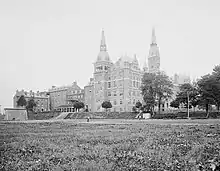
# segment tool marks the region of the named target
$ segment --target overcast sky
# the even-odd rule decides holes
[[[109,55],[114,62],[122,55],[127,53],[129,55],[137,54],[141,68],[150,46],[152,27],[155,27],[158,46],[160,47],[161,63],[161,67],[170,76],[176,73],[183,73],[191,75],[191,77],[197,77],[211,72],[214,66],[220,63],[220,0],[50,0],[0,0],[0,104],[4,107],[11,107],[13,95],[17,89],[31,90],[36,91],[38,90],[43,91],[54,85],[58,86],[71,84],[75,79],[82,88],[88,83],[89,79],[93,74],[93,63],[96,59],[98,55],[102,28],[104,28]]]

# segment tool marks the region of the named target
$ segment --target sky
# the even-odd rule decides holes
[[[158,45],[160,49],[161,69],[171,76],[175,73],[186,74],[191,76],[191,78],[196,78],[211,72],[215,65],[220,64],[220,0],[100,0],[4,0],[0,0],[0,104],[2,109],[5,107],[12,107],[13,103],[12,99],[17,89],[22,90],[44,91],[54,86],[71,85],[75,80],[82,89],[93,75],[93,64],[98,56],[101,36],[101,30],[104,28],[108,52],[113,63],[121,56],[126,54],[131,56],[136,54],[141,68],[149,51],[151,40],[152,29],[154,26]]]

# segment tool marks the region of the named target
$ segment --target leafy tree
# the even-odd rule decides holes
[[[139,100],[137,103],[136,101],[135,107],[139,109],[142,107],[142,104]]]
[[[133,106],[132,109],[132,111],[136,113],[137,111],[137,110],[136,106]]]
[[[32,98],[28,100],[26,107],[27,111],[34,111],[34,107],[38,106],[37,105],[35,101],[34,102],[34,98]]]
[[[102,108],[105,108],[106,109],[106,113],[108,108],[112,108],[112,105],[110,101],[105,101],[101,104]]]
[[[173,87],[172,81],[169,78],[164,72],[160,72],[156,73],[145,73],[142,79],[142,85],[141,87],[143,98],[145,102],[150,110],[151,111],[153,111],[154,105],[155,105],[157,100],[158,104],[157,102],[158,107],[158,113],[160,113],[160,109],[162,101],[163,100],[169,98],[173,93],[172,89]]]
[[[195,111],[195,107],[199,104],[199,97],[198,99],[199,94],[197,86],[198,85],[194,83],[194,84],[187,83],[180,85],[180,91],[177,95],[176,98],[173,103],[185,104],[184,105],[184,107],[187,108],[188,106],[188,95],[189,97],[189,108],[192,108],[193,105]],[[175,104],[171,104],[174,105],[175,107]]]
[[[84,108],[84,106],[85,106],[83,102],[77,102],[79,101],[75,102],[73,106],[75,107],[73,108],[76,108],[78,110],[82,108]]]
[[[215,104],[217,108],[217,109],[219,113],[220,107],[220,65],[218,65],[214,67],[212,74],[212,84],[213,98],[215,102]]]
[[[218,82],[219,80],[220,82],[220,65],[218,65],[214,67],[212,74]]]
[[[175,108],[179,108],[180,102],[176,99],[172,101],[171,100],[170,106]]]
[[[17,101],[17,106],[19,106],[23,107],[27,105],[27,102],[24,96],[25,95],[21,95]]]
[[[209,110],[209,106],[215,104],[217,105],[219,111],[220,99],[218,99],[220,94],[220,88],[216,79],[216,77],[210,74],[208,74],[203,76],[198,80],[197,85],[198,83],[199,95],[200,93],[199,100],[200,100],[199,103],[200,106],[204,106],[206,110],[207,115],[208,117]]]
[[[79,102],[79,109],[86,107],[85,106],[83,102]]]

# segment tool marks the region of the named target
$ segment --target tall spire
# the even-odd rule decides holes
[[[152,43],[150,44],[156,44],[156,39],[155,32],[155,28],[153,26],[152,33]]]
[[[102,34],[100,47],[100,51],[107,51],[106,43],[105,40],[104,29],[102,29]]]

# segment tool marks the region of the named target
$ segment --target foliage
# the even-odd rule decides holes
[[[148,124],[141,122],[131,122],[127,124],[113,124],[79,124],[68,122],[49,122],[27,123],[3,123],[0,133],[2,136],[0,143],[1,157],[0,170],[93,170],[106,170],[104,171],[117,170],[174,170],[178,171],[185,170],[191,171],[196,170],[200,167],[204,170],[210,170],[210,164],[219,167],[220,159],[220,147],[218,139],[220,139],[220,126],[211,120],[201,121],[185,121],[161,121]],[[197,125],[191,124],[196,122]]]
[[[139,100],[137,103],[136,101],[135,107],[139,109],[141,106],[142,108],[142,104]]]
[[[136,113],[137,111],[137,110],[136,106],[133,106],[132,108],[132,112]]]
[[[38,106],[37,105],[37,104],[34,100],[34,98],[30,98],[27,103],[26,108],[28,111],[34,111],[34,107]]]
[[[205,106],[207,112],[208,114],[209,106],[210,105],[216,105],[219,111],[220,103],[220,80],[216,80],[218,79],[215,75],[206,74],[208,75],[206,75],[202,77],[198,80],[198,84],[200,96],[200,106]]]
[[[105,108],[107,112],[108,107],[109,108],[112,108],[112,105],[110,101],[105,101],[101,104],[102,108]]]
[[[170,97],[173,93],[172,89],[173,87],[172,81],[170,79],[164,72],[159,72],[157,73],[145,73],[142,79],[142,85],[141,87],[143,98],[146,104],[148,109],[151,111],[153,111],[155,105],[157,100],[158,109],[159,114],[160,112],[160,108],[162,100],[165,100]]]
[[[172,101],[171,100],[170,106],[174,108],[179,108],[180,102],[176,99]]]
[[[186,109],[188,106],[188,96],[189,98],[189,107],[193,106],[194,108],[194,110],[197,105],[198,105],[199,101],[199,95],[198,90],[196,86],[197,86],[197,84],[193,84],[195,85],[189,83],[185,83],[180,86],[180,90],[176,96],[176,98],[172,103],[173,106],[170,107],[172,107],[176,106],[177,109],[177,104],[183,104]]]
[[[25,95],[21,95],[18,100],[17,102],[17,106],[19,106],[23,107],[27,105],[27,102],[24,96]]]
[[[83,102],[77,102],[79,101],[75,102],[73,106],[74,108],[79,109],[84,108],[84,106],[85,106]]]

